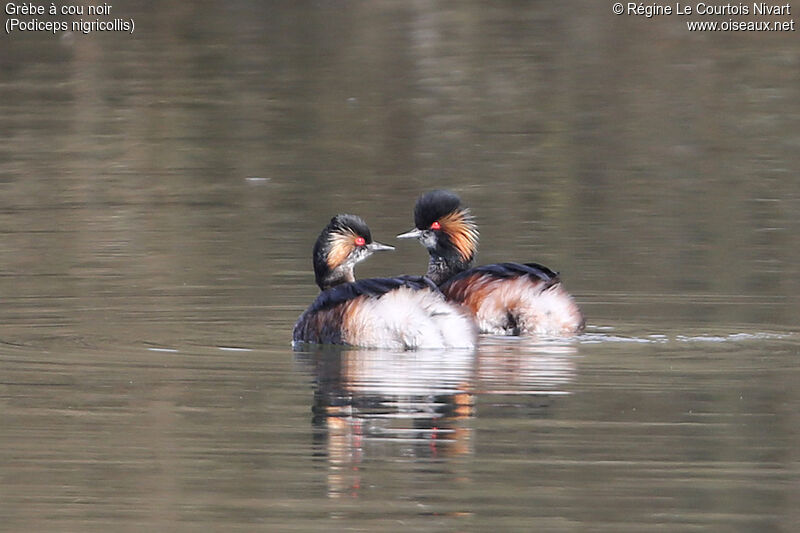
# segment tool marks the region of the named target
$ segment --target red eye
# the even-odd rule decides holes
[[[441,226],[439,222],[437,221],[435,221],[431,224],[430,229],[435,230],[440,230],[441,228]]]
[[[364,238],[359,236],[360,237],[356,237],[355,242],[355,243],[357,246],[361,246],[365,245],[365,240]]]

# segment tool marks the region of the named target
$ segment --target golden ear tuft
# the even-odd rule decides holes
[[[447,214],[439,219],[442,231],[446,233],[450,241],[461,256],[464,262],[469,262],[474,256],[477,250],[479,235],[478,229],[468,208],[464,208]]]
[[[328,266],[332,269],[336,268],[346,261],[347,257],[352,253],[356,246],[356,240],[359,236],[354,232],[347,229],[342,231],[335,231],[331,233],[329,239],[330,245],[326,260]]]

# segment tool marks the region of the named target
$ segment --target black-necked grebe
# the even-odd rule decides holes
[[[414,210],[415,228],[397,238],[416,238],[428,250],[430,258],[427,274],[439,287],[449,300],[462,304],[471,310],[482,333],[506,335],[567,335],[581,332],[584,327],[584,317],[572,297],[565,291],[557,274],[546,267],[535,263],[502,263],[473,267],[478,241],[479,232],[468,208],[462,207],[458,196],[448,191],[437,190],[423,194],[418,200]]]
[[[374,348],[404,349],[427,348],[469,348],[474,346],[477,330],[471,316],[459,305],[448,302],[432,281],[422,276],[405,276],[389,278],[377,278],[354,281],[354,266],[376,251],[393,249],[393,247],[373,241],[368,226],[361,218],[353,215],[341,214],[332,218],[315,243],[313,251],[313,259],[316,281],[322,292],[299,318],[294,326],[293,339],[294,343],[343,344]]]

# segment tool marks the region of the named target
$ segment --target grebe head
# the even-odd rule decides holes
[[[436,283],[441,283],[450,277],[472,266],[477,250],[479,232],[469,209],[461,206],[460,198],[451,192],[442,190],[436,190],[420,195],[414,210],[415,228],[398,236],[399,239],[416,238],[428,251],[430,255],[428,274]]]
[[[364,260],[376,251],[387,250],[393,250],[394,247],[373,241],[369,228],[362,218],[348,214],[340,214],[333,217],[329,223],[322,231],[313,248],[313,262],[316,280],[319,287],[323,290],[342,283],[355,281],[354,272],[355,265]]]

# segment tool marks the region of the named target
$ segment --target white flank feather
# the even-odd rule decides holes
[[[475,346],[477,330],[473,321],[459,305],[447,302],[441,295],[429,290],[414,290],[404,287],[392,291],[378,298],[368,298],[358,303],[348,318],[345,327],[345,341],[351,344],[371,347],[393,349],[412,349],[471,348]]]

